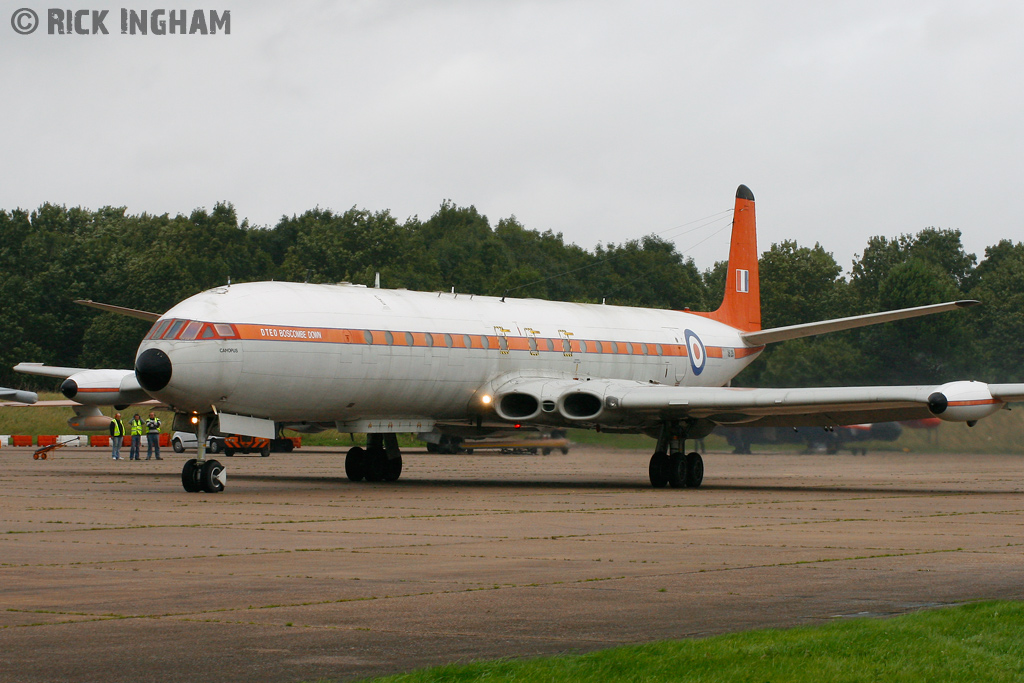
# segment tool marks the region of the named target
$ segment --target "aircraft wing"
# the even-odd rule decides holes
[[[980,382],[958,381],[941,385],[799,388],[774,388],[682,387],[618,380],[578,380],[518,377],[495,389],[494,408],[503,419],[527,422],[550,420],[544,413],[571,423],[632,426],[648,425],[673,419],[698,420],[725,425],[772,426],[831,426],[937,417],[949,421],[973,421],[993,413],[1012,401],[1024,401],[1024,384],[987,384]]]
[[[75,303],[100,310],[126,316],[153,322],[157,321],[161,314],[108,304],[97,302],[90,300],[75,300]]]
[[[716,424],[760,426],[838,426],[850,424],[935,417],[928,400],[939,387],[931,386],[862,387],[800,388],[790,389],[689,388],[650,386],[627,391],[620,397],[609,396],[605,403],[617,403],[618,410],[655,416],[676,416],[681,418],[704,419]]]

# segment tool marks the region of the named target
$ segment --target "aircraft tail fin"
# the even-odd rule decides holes
[[[741,185],[737,188],[730,250],[723,301],[716,311],[699,314],[746,332],[761,330],[761,320],[754,196],[748,187]]]

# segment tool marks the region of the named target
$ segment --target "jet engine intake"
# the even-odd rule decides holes
[[[495,410],[502,419],[513,421],[527,421],[537,416],[541,408],[540,401],[537,397],[530,394],[518,392],[512,392],[501,396],[496,405]]]
[[[70,376],[60,385],[61,393],[67,398],[81,404],[97,406],[102,405],[128,405],[149,400],[148,394],[140,387],[133,371],[127,370],[98,369],[83,371]]]
[[[602,398],[592,393],[583,391],[569,391],[562,395],[558,402],[559,411],[566,419],[574,421],[585,421],[597,419],[603,411],[603,402]]]

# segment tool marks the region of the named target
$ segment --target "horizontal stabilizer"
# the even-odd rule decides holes
[[[18,372],[29,374],[61,378],[63,379],[86,370],[85,368],[77,368],[53,366],[47,366],[42,363],[26,363],[22,362],[12,368]]]
[[[755,346],[862,327],[960,309],[980,304],[977,300],[962,300],[957,301],[843,318],[743,333],[742,338],[748,345]]]
[[[89,300],[75,300],[75,303],[85,306],[94,308],[108,312],[153,322],[159,319],[161,314],[96,302]]]

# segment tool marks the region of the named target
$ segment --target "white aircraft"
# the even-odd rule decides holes
[[[204,456],[208,431],[273,438],[284,428],[311,431],[327,428],[368,434],[367,447],[350,449],[344,465],[351,480],[394,481],[402,474],[402,459],[395,434],[402,432],[428,433],[430,438],[479,435],[516,425],[595,428],[604,431],[646,433],[657,440],[648,470],[653,486],[699,487],[704,477],[701,455],[685,452],[685,440],[705,437],[716,425],[821,426],[827,429],[849,424],[933,417],[970,424],[1024,397],[1024,385],[957,381],[939,385],[772,389],[727,388],[727,384],[770,343],[962,308],[979,302],[961,301],[765,330],[761,329],[754,196],[742,184],[737,191],[726,290],[719,310],[705,313],[338,285],[260,282],[217,287],[184,300],[162,315],[86,302],[97,307],[155,321],[138,348],[134,370],[89,370],[20,363],[15,370],[66,378],[61,391],[82,406],[71,423],[81,429],[104,429],[108,421],[97,408],[155,399],[176,411],[175,428],[198,432],[199,457],[186,463],[181,474],[185,491],[221,492],[227,479],[221,464]]]

